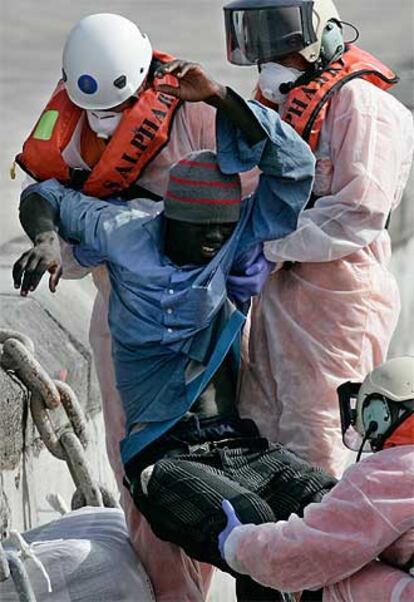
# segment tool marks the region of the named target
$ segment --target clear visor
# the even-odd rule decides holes
[[[349,449],[359,453],[363,440],[362,436],[356,431],[354,427],[350,425],[342,434],[343,438],[344,445]],[[370,440],[366,440],[363,447],[362,452],[364,453],[368,452],[372,452]]]
[[[355,430],[356,415],[356,409],[358,394],[361,384],[359,383],[346,382],[339,386],[337,390],[338,391],[341,426],[343,442],[346,447],[353,451],[360,451],[363,440],[362,436]],[[367,439],[362,450],[364,452],[370,452],[371,450],[370,442]]]
[[[289,6],[241,10],[225,8],[225,18],[227,57],[230,63],[237,65],[253,65],[259,63],[269,62],[279,57],[299,51],[316,41],[316,36],[312,24],[312,7],[314,3],[310,2],[300,6]]]

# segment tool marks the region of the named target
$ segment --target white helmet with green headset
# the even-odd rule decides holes
[[[328,63],[343,53],[344,47],[340,17],[332,0],[236,0],[224,6],[228,62],[238,65],[251,65],[277,61],[278,58],[297,52],[311,64],[318,62]]]
[[[391,359],[376,368],[367,375],[363,383],[346,382],[338,388],[343,439],[346,446],[356,451],[379,451],[394,437],[394,444],[414,443],[414,356],[406,356]],[[396,437],[397,430],[400,435]]]

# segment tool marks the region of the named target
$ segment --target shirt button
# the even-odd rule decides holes
[[[171,295],[175,294],[174,293],[174,290],[172,289],[168,289],[168,293]]]
[[[172,328],[168,328],[167,331],[168,333],[172,333],[173,331],[173,329]]]
[[[172,314],[173,313],[173,309],[171,308],[169,308],[166,310],[168,314]]]

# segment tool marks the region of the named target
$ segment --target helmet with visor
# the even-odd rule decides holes
[[[398,429],[405,429],[405,442],[414,443],[414,357],[408,356],[389,360],[369,373],[362,384],[349,382],[342,384],[338,389],[343,440],[345,445],[352,450],[361,452],[381,450]]]
[[[344,47],[339,15],[332,0],[236,0],[224,6],[227,50],[227,57],[230,63],[238,65],[252,65],[271,62],[292,53],[298,53],[310,63],[315,63],[322,57],[325,62],[329,62],[335,56],[343,52]]]

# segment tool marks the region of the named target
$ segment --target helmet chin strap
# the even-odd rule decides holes
[[[326,68],[318,68],[316,64],[312,63],[309,63],[309,67],[304,71],[302,75],[292,82],[282,83],[279,88],[279,91],[283,94],[287,94],[293,89],[300,86],[308,84],[317,74],[321,73]]]

